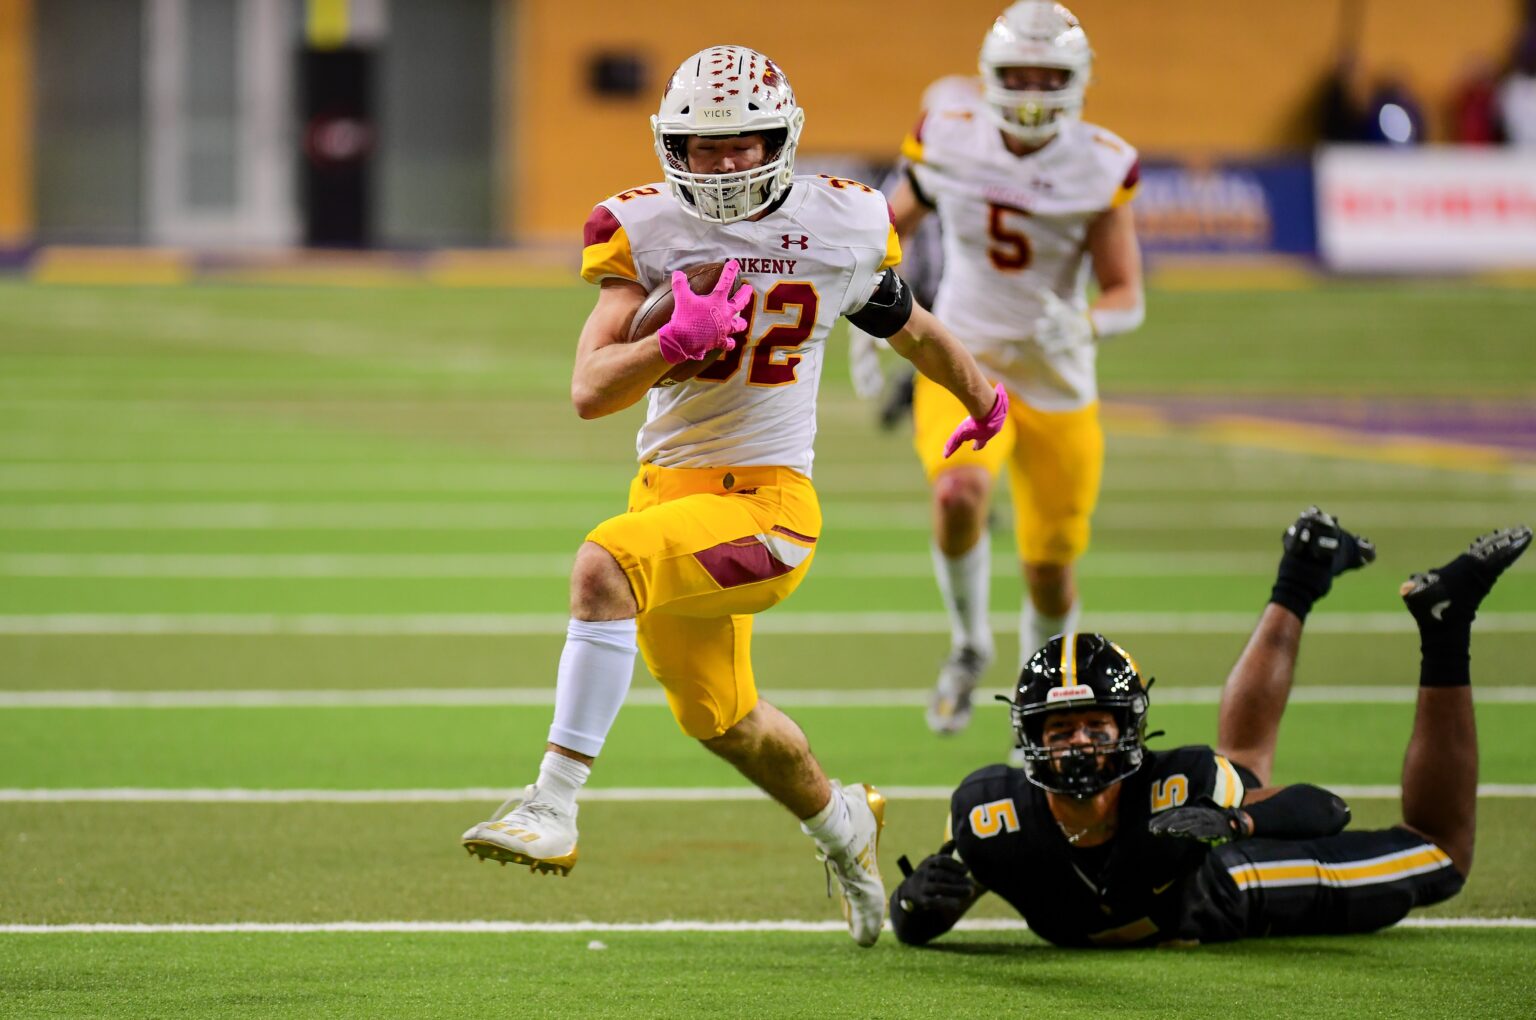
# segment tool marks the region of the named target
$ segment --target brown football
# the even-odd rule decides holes
[[[634,314],[625,341],[634,342],[654,334],[669,322],[674,310],[669,273],[667,280],[651,291]],[[710,292],[718,282],[725,263],[717,262],[682,268],[694,293],[703,294]],[[722,352],[718,350],[703,359],[684,361],[674,366],[653,385],[660,387],[672,385],[692,378],[715,361]]]

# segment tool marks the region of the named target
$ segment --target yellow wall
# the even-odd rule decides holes
[[[512,94],[504,180],[505,231],[527,241],[572,239],[594,201],[659,175],[647,126],[665,76],[682,58],[707,45],[725,42],[752,46],[770,55],[784,68],[808,114],[801,152],[848,152],[888,158],[911,123],[922,87],[941,74],[973,71],[980,39],[1004,0],[949,0],[939,7],[907,0],[792,0],[714,5],[705,12],[693,0],[654,0],[639,7],[629,0],[506,0],[514,11],[504,67]],[[1303,143],[1307,104],[1335,54],[1341,0],[1286,0],[1269,4],[1220,0],[1081,0],[1074,4],[1097,54],[1096,81],[1089,94],[1086,115],[1115,129],[1149,152],[1180,154],[1260,152]],[[1402,70],[1436,117],[1448,96],[1451,83],[1472,55],[1504,56],[1515,29],[1518,0],[1363,0],[1365,8],[1362,54],[1368,69]],[[606,49],[637,50],[651,60],[654,88],[634,102],[591,99],[583,82],[588,55]]]
[[[31,150],[31,0],[0,0],[0,245],[18,244],[27,240],[32,231]]]

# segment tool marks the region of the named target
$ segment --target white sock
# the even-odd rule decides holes
[[[573,807],[578,792],[590,776],[591,770],[589,766],[569,757],[547,750],[542,760],[537,783],[541,799],[550,801],[566,808]]]
[[[993,641],[989,624],[990,569],[990,534],[983,530],[979,540],[972,548],[958,557],[948,557],[933,543],[931,549],[935,575],[952,626],[952,647],[957,650],[963,647],[974,649],[990,659],[993,652]]]
[[[598,755],[624,701],[631,682],[637,649],[637,625],[634,619],[594,622],[574,620],[569,621],[567,639],[559,663],[553,721],[549,731],[548,741],[593,758]]]
[[[812,838],[816,845],[823,853],[832,854],[843,850],[851,843],[854,834],[847,804],[839,788],[834,787],[828,804],[817,814],[801,822],[801,830]]]
[[[1020,667],[1054,635],[1076,630],[1080,617],[1080,601],[1075,601],[1063,616],[1048,616],[1038,613],[1026,592],[1020,619]]]

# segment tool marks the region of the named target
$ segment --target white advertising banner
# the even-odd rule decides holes
[[[1320,149],[1316,158],[1319,246],[1328,267],[1346,271],[1454,271],[1501,268],[1536,268],[1536,152],[1504,149],[1450,147],[1409,149],[1349,146]]]

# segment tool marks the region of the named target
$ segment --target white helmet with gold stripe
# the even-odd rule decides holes
[[[656,151],[668,186],[687,210],[707,221],[729,223],[745,219],[767,207],[781,195],[792,181],[795,152],[805,119],[784,73],[771,60],[756,51],[740,46],[717,46],[704,49],[685,60],[668,79],[658,113],[651,119]],[[687,138],[691,135],[718,137],[759,133],[765,136],[767,158],[762,165],[743,171],[718,174],[691,173],[687,157]]]
[[[1022,0],[1008,7],[996,20],[984,40],[979,63],[988,111],[1001,129],[1025,141],[1040,144],[1054,136],[1063,120],[1079,117],[1091,71],[1092,51],[1085,33],[1075,15],[1063,5],[1047,0]],[[1065,72],[1048,89],[1032,83],[1022,88],[1009,80],[1017,68],[1048,68]]]

